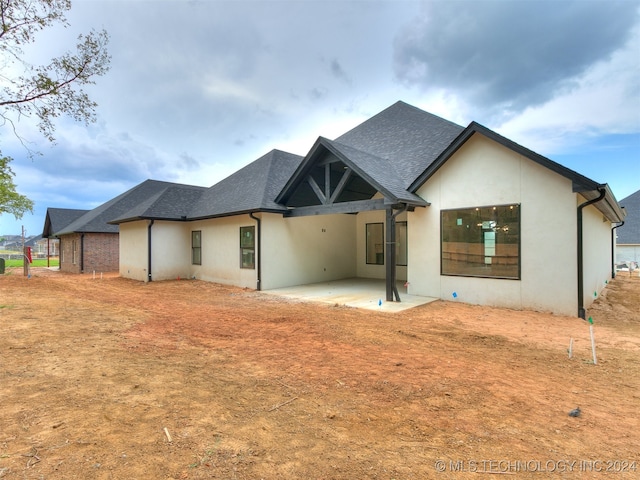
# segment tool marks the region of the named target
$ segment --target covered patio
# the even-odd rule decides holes
[[[439,298],[410,295],[406,294],[406,288],[403,282],[398,282],[396,286],[400,296],[401,301],[385,301],[386,285],[385,280],[356,278],[274,289],[262,291],[265,293],[277,295],[292,299],[313,302],[318,302],[336,305],[395,313],[403,311],[438,300]]]

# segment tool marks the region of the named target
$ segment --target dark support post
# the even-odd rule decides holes
[[[385,251],[386,291],[386,301],[394,301],[394,295],[395,297],[395,301],[400,302],[400,298],[396,284],[397,275],[396,270],[396,216],[393,212],[393,207],[386,208],[386,224],[385,241],[386,247]]]
[[[394,280],[395,250],[394,236],[395,232],[395,220],[394,220],[392,208],[386,208],[386,220],[385,245],[386,247],[385,252],[386,256],[385,260],[386,296],[386,301],[392,302],[394,299],[394,294],[393,289],[395,282]]]

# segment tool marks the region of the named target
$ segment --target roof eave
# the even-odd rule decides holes
[[[621,222],[625,215],[607,184],[600,184],[566,167],[524,147],[476,122],[472,122],[438,157],[409,187],[409,192],[414,193],[450,158],[476,133],[480,134],[529,159],[572,181],[572,189],[574,193],[580,193],[588,199],[597,197],[599,189],[606,188],[605,200],[607,207],[602,205],[598,207],[612,223]]]
[[[248,209],[239,211],[227,212],[223,212],[215,214],[193,217],[189,217],[185,220],[191,222],[193,221],[197,221],[220,218],[229,217],[235,216],[246,215],[253,213],[265,213],[284,214],[289,210],[283,206],[282,208],[260,208]]]
[[[582,190],[576,191],[588,201],[597,198],[599,195],[601,190],[604,189],[605,195],[601,201],[593,204],[605,217],[609,221],[612,223],[619,223],[624,220],[627,214],[626,210],[620,206],[615,197],[608,184],[597,184],[596,189]]]
[[[451,143],[425,170],[408,188],[410,192],[414,193],[451,157],[476,133],[480,134],[529,159],[571,180],[574,192],[597,190],[600,184],[529,149],[528,149],[476,122],[471,122]]]

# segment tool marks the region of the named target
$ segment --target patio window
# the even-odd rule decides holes
[[[247,226],[245,227],[240,227],[240,246],[241,268],[248,269],[255,269],[255,226]]]
[[[366,263],[376,265],[384,265],[384,223],[370,223],[366,225]]]
[[[512,204],[449,210],[441,211],[441,275],[447,275],[490,277],[512,279],[520,279],[520,204]]]
[[[191,231],[192,255],[192,265],[201,265],[201,231]]]

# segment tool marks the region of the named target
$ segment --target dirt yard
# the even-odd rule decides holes
[[[597,363],[593,362],[588,323],[577,318],[475,306],[440,301],[396,314],[287,300],[271,295],[188,280],[142,284],[113,276],[69,275],[37,269],[29,279],[19,269],[0,277],[0,479],[419,479],[478,478],[511,473],[519,478],[640,478],[640,278],[620,273],[588,312],[594,321]],[[579,405],[582,414],[574,418],[567,414]],[[567,354],[573,337],[572,359]]]

